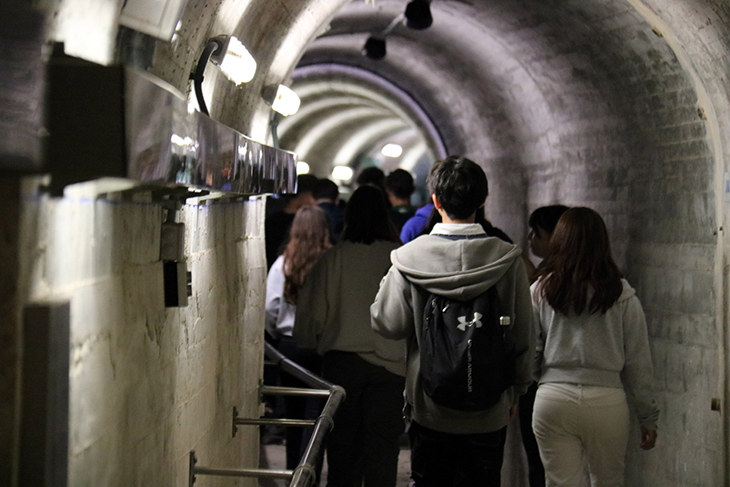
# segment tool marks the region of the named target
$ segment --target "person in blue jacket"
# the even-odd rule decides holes
[[[404,244],[409,242],[422,234],[423,231],[434,207],[433,203],[429,203],[418,209],[413,217],[410,218],[404,225],[401,231],[400,236],[401,240]]]

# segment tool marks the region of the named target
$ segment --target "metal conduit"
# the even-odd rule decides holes
[[[288,387],[278,387],[261,385],[259,391],[260,397],[266,394],[275,395],[317,396],[328,396],[321,415],[315,420],[255,418],[238,418],[237,408],[233,407],[232,434],[236,435],[238,425],[276,424],[289,427],[304,427],[315,426],[304,454],[298,466],[293,470],[253,469],[239,469],[219,468],[196,466],[197,460],[194,450],[190,452],[189,487],[193,486],[197,475],[290,479],[289,487],[310,487],[316,480],[315,466],[321,453],[326,435],[332,428],[334,424],[333,418],[339,406],[345,397],[345,390],[340,386],[331,384],[290,360],[269,344],[265,342],[265,356],[281,369],[313,388],[309,389]]]

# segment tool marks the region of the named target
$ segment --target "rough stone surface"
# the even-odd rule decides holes
[[[233,406],[245,417],[259,417],[257,389],[262,366],[263,306],[265,283],[265,260],[263,256],[263,200],[182,207],[181,220],[186,226],[185,259],[193,277],[193,293],[187,308],[164,307],[162,264],[159,255],[162,212],[159,205],[108,201],[32,198],[24,203],[24,256],[29,289],[28,302],[60,297],[71,301],[71,373],[69,485],[127,486],[132,485],[186,485],[188,473],[188,452],[195,449],[200,465],[256,468],[258,429],[242,427],[236,438],[231,438],[231,415]],[[240,481],[237,485],[254,485],[253,481]],[[215,478],[205,485],[219,485]]]

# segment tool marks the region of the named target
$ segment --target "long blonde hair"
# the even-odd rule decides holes
[[[299,290],[311,270],[325,252],[332,246],[330,238],[329,225],[326,214],[322,209],[316,206],[305,206],[297,211],[290,230],[289,241],[283,253],[285,282],[284,289],[284,301],[296,305]]]

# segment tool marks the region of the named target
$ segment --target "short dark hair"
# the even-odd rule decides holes
[[[313,194],[314,199],[323,199],[336,200],[339,196],[339,189],[336,183],[329,179],[320,179],[317,183],[314,189]]]
[[[385,179],[385,175],[383,171],[379,168],[375,166],[370,166],[363,169],[359,174],[356,180],[357,186],[367,185],[367,184],[376,186],[382,190],[386,189],[385,188],[384,183]]]
[[[399,199],[409,199],[411,195],[415,190],[413,177],[408,171],[401,169],[392,170],[385,179],[385,188]]]
[[[308,174],[301,174],[297,176],[297,185],[296,194],[313,193],[315,187],[318,181],[318,177]]]
[[[375,240],[382,240],[400,243],[397,231],[392,222],[389,215],[384,194],[380,189],[372,185],[359,186],[349,198],[345,211],[345,219],[342,240],[371,245]]]
[[[448,216],[454,219],[465,219],[475,213],[477,209],[483,205],[488,194],[488,184],[486,176],[482,168],[473,161],[462,156],[454,155],[443,160],[435,162],[430,169],[427,179],[429,190],[434,194]]]
[[[528,221],[529,226],[532,230],[543,229],[548,235],[552,235],[553,232],[558,221],[564,212],[569,209],[567,206],[561,205],[552,205],[548,206],[539,207],[530,214]]]

